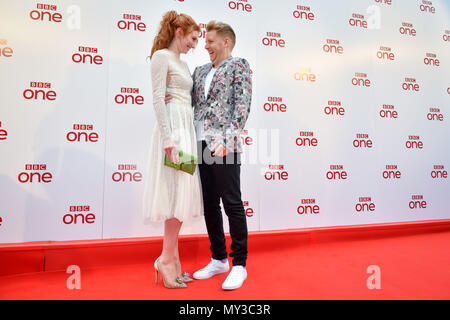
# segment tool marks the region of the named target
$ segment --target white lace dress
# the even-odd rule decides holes
[[[193,120],[193,110],[191,102],[191,90],[193,82],[187,65],[182,61],[171,51],[167,49],[155,51],[151,60],[151,73],[153,100],[153,105],[156,117],[156,123],[153,130],[148,158],[147,173],[143,198],[143,218],[144,224],[154,221],[162,221],[173,218],[183,221],[203,216],[203,202],[198,165],[193,175],[164,165],[165,147],[175,145],[178,149],[191,154],[197,155],[197,148],[196,135]],[[172,95],[172,99],[166,106],[164,99],[166,91]]]

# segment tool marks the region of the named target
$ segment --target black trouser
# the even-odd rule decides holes
[[[230,255],[233,259],[232,264],[245,266],[247,257],[247,224],[245,212],[241,198],[240,183],[240,153],[230,153],[224,157],[213,157],[212,152],[207,146],[205,140],[198,144],[199,158],[199,169],[203,193],[204,215],[207,229],[211,245],[212,256],[214,259],[221,260],[227,258],[226,246],[220,202],[221,198],[227,216],[229,221],[229,228],[232,241],[231,248],[232,252]]]

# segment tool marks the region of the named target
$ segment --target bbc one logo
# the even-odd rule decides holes
[[[315,20],[315,16],[314,13],[309,6],[298,5],[297,4],[296,9],[293,10],[293,17],[296,19],[304,21],[313,21]]]
[[[205,39],[206,37],[206,32],[207,32],[206,30],[207,24],[203,23],[199,23],[200,31],[201,29],[199,37],[201,39]]]
[[[317,138],[314,137],[314,132],[310,131],[300,131],[299,135],[300,136],[296,138],[295,142],[298,147],[316,147],[318,146],[318,142]]]
[[[355,208],[356,212],[360,213],[365,212],[374,212],[375,210],[375,202],[374,204],[371,197],[359,197],[358,201],[355,205]]]
[[[393,105],[383,104],[381,109],[379,112],[380,117],[386,119],[398,119],[398,113],[395,109],[395,106]]]
[[[35,10],[30,11],[29,16],[32,20],[37,21],[45,21],[59,23],[62,21],[62,15],[58,12],[57,11],[57,6],[55,5],[44,4],[38,3]]]
[[[432,3],[433,2],[429,1],[423,0],[421,4],[419,6],[419,10],[422,12],[426,13],[430,13],[434,14],[435,12],[435,8]]]
[[[253,8],[252,7],[251,2],[250,4],[248,0],[234,0],[230,1],[227,1],[227,4],[228,8],[234,11],[238,11],[242,12],[251,13]]]
[[[254,216],[254,209],[250,206],[249,201],[243,201],[243,205],[245,209],[245,212],[246,216],[250,218]]]
[[[426,56],[423,61],[425,65],[434,66],[440,67],[440,62],[436,54],[432,53],[426,53]]]
[[[412,195],[411,200],[409,203],[409,207],[411,210],[418,209],[423,209],[427,208],[427,203],[424,199],[423,195]]]
[[[408,139],[405,144],[407,149],[423,149],[423,143],[424,142],[420,141],[420,136],[416,136],[410,135],[409,134]]]
[[[354,148],[372,148],[373,146],[373,141],[370,139],[368,134],[364,133],[357,133],[356,135],[356,139],[353,140],[352,144]]]
[[[431,178],[435,179],[439,179],[444,178],[442,179],[447,179],[448,175],[448,173],[445,169],[444,165],[435,165],[434,164],[433,169],[431,172]]]
[[[65,214],[62,219],[63,223],[67,225],[74,224],[91,224],[95,223],[96,215],[90,211],[90,206],[86,205],[83,206],[70,206],[69,209],[69,213]]]
[[[93,143],[98,142],[99,134],[96,132],[92,130],[94,129],[92,124],[73,124],[73,129],[66,134],[66,137],[67,141],[72,142],[84,142],[88,143],[92,142]]]
[[[129,14],[123,14],[121,19],[117,22],[117,26],[119,30],[138,31],[142,32],[146,31],[146,24],[140,20],[142,20],[142,19],[141,15]]]
[[[51,183],[53,178],[52,173],[47,171],[47,165],[45,164],[26,164],[25,167],[25,171],[19,173],[18,177],[18,181],[21,183],[34,183],[32,182],[41,183]]]
[[[250,135],[248,130],[247,129],[243,129],[240,136],[242,144],[245,146],[249,146],[253,145],[254,141],[253,137]]]
[[[7,138],[8,132],[4,129],[2,129],[2,123],[0,120],[0,141],[6,140]]]
[[[399,29],[400,34],[405,35],[411,36],[415,37],[417,33],[416,29],[414,28],[413,24],[406,22],[402,22],[402,24],[400,28]]]
[[[362,28],[367,29],[368,25],[366,20],[365,19],[364,15],[356,13],[353,13],[351,17],[352,18],[349,18],[348,22],[351,27]]]
[[[442,37],[443,41],[448,42],[450,42],[450,30],[445,30],[445,31]]]
[[[320,206],[316,204],[316,199],[314,198],[305,198],[301,200],[300,204],[301,203],[297,208],[297,213],[300,215],[312,214],[315,215],[320,213]]]
[[[322,46],[322,50],[326,53],[330,53],[343,54],[344,48],[340,45],[340,41],[338,40],[330,39],[326,39],[326,43]]]
[[[335,181],[343,180],[347,180],[348,178],[348,174],[346,170],[344,170],[344,166],[342,165],[330,165],[330,169],[326,172],[326,176],[327,180],[337,180]]]
[[[444,117],[439,108],[430,108],[428,113],[427,114],[427,120],[434,121],[440,121],[440,122],[444,121]]]
[[[356,87],[369,87],[371,86],[371,82],[366,73],[355,73],[353,78],[351,80],[352,85]]]
[[[119,105],[143,105],[144,101],[144,97],[139,93],[139,88],[122,87],[119,94],[117,94],[114,98],[114,102]]]
[[[406,77],[403,83],[402,84],[402,89],[405,91],[419,92],[420,90],[420,86],[417,82],[415,78],[412,78]]]
[[[390,47],[380,46],[379,50],[376,53],[377,58],[381,60],[394,61],[395,59],[395,55]]]
[[[294,79],[297,81],[314,82],[312,83],[316,82],[316,74],[312,73],[312,69],[309,67],[300,67],[297,72],[294,73]]]
[[[281,33],[271,32],[266,32],[266,34],[263,38],[262,40],[262,44],[267,47],[277,47],[284,48],[286,44],[285,40],[282,38]]]
[[[75,52],[72,56],[72,61],[75,63],[89,64],[92,65],[92,64],[97,65],[102,65],[103,63],[103,58],[102,56],[98,54],[98,48],[92,47],[79,46],[78,48],[78,52]]]
[[[375,2],[381,4],[392,5],[392,0],[375,0]]]
[[[31,81],[33,82],[30,82],[29,88],[24,90],[23,93],[23,97],[27,100],[36,100],[49,101],[53,101],[56,99],[57,95],[55,91],[51,89],[51,83],[45,82],[37,82]]]
[[[388,180],[396,180],[401,178],[401,172],[398,168],[398,165],[394,164],[389,164],[385,166],[385,170],[383,170],[382,175],[383,179]]]
[[[117,166],[117,170],[113,172],[112,177],[112,181],[115,182],[141,182],[142,180],[142,173],[139,171],[137,171],[137,165],[135,164],[120,164]]]
[[[278,164],[280,165],[274,165],[270,164],[269,166],[268,164],[268,169],[264,174],[264,179],[268,181],[284,181],[288,180],[288,173],[284,165]]]
[[[6,39],[0,39],[0,57],[3,57],[8,58],[12,57],[13,53],[13,49],[6,44],[8,44]]]
[[[287,112],[287,105],[283,102],[283,98],[281,97],[274,97],[271,96],[267,97],[266,101],[263,106],[264,111],[269,112],[279,112],[283,113]]]
[[[324,107],[324,113],[327,115],[345,116],[345,109],[342,105],[341,101],[335,100],[329,100],[327,106]]]

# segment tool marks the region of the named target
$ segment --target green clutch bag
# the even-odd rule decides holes
[[[192,175],[194,174],[196,168],[197,162],[197,156],[186,153],[180,150],[179,151],[179,156],[180,162],[179,164],[175,164],[169,159],[167,155],[165,155],[164,164],[167,166],[183,171]]]

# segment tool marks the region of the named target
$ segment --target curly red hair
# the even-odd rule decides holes
[[[175,31],[179,26],[183,31],[185,35],[186,35],[193,31],[197,31],[200,32],[201,30],[198,24],[194,20],[191,16],[182,13],[180,14],[173,10],[168,12],[164,15],[162,20],[157,34],[154,39],[150,57],[151,58],[155,51],[166,48],[167,49],[175,35]]]

